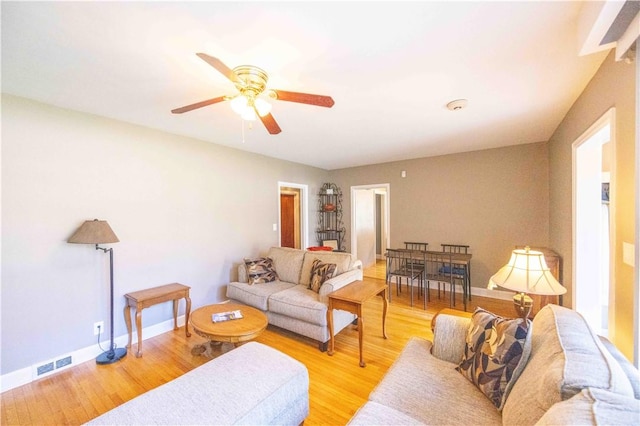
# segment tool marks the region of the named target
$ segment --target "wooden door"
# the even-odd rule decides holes
[[[295,248],[295,195],[291,194],[286,194],[280,193],[280,200],[281,222],[281,247],[286,247]]]

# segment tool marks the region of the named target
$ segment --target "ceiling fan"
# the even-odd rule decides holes
[[[245,120],[254,120],[258,117],[270,134],[277,134],[282,131],[270,112],[271,106],[268,102],[258,96],[264,94],[272,99],[320,106],[329,108],[334,105],[334,100],[329,96],[311,94],[271,89],[267,89],[268,74],[257,66],[243,65],[230,69],[219,59],[203,53],[197,53],[198,56],[234,83],[239,93],[235,95],[228,95],[217,97],[174,109],[170,112],[179,114],[210,105],[229,100],[232,108],[236,112]]]

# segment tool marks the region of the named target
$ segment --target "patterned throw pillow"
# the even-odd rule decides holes
[[[273,282],[279,278],[273,266],[273,262],[271,258],[267,257],[266,258],[244,259],[245,262],[248,280],[248,284],[252,285],[252,284]]]
[[[472,317],[471,323],[467,332],[465,349],[463,359],[456,369],[478,387],[492,402],[500,411],[512,387],[527,363],[531,350],[531,335],[532,325],[530,320],[502,318],[478,307]]]
[[[318,293],[323,283],[334,276],[337,266],[338,265],[331,263],[324,263],[319,259],[314,259],[311,270],[310,282],[308,288]]]

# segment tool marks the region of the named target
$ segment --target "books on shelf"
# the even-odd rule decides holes
[[[235,311],[230,311],[212,314],[212,320],[214,323],[227,321],[235,319],[239,319],[243,318],[243,316],[240,310],[233,310]]]

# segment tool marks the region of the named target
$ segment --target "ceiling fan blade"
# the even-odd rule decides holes
[[[224,96],[219,97],[203,101],[182,107],[174,109],[171,112],[175,114],[180,114],[186,112],[203,107],[224,101],[227,98]]]
[[[202,59],[234,83],[238,83],[244,85],[244,83],[237,75],[234,71],[225,65],[222,61],[217,58],[211,56],[204,53],[197,53],[196,55]]]
[[[273,135],[281,133],[281,129],[273,117],[270,113],[269,113],[264,116],[258,116],[266,128],[269,133]],[[257,110],[256,113],[257,115]]]
[[[334,104],[334,100],[329,96],[311,94],[278,90],[272,90],[276,95],[277,100],[293,102],[306,104],[325,107],[331,108]]]

